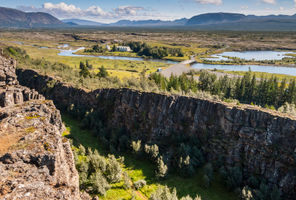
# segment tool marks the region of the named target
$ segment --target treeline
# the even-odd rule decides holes
[[[179,57],[183,57],[184,55],[184,54],[180,48],[176,48],[160,47],[152,47],[147,44],[148,43],[142,42],[128,42],[123,45],[125,45],[129,46],[132,50],[140,56],[144,56],[153,58],[157,59],[161,59],[170,55],[172,56]]]
[[[194,74],[184,74],[178,77],[176,76],[171,76],[170,78],[166,78],[161,75],[156,73],[151,75],[150,77],[162,90],[169,91],[175,90],[180,91],[186,94],[190,92],[203,91],[211,93],[213,95],[217,95],[222,98],[227,99],[235,99],[242,103],[250,104],[254,104],[274,109],[283,106],[286,102],[290,104],[296,104],[296,83],[295,79],[289,80],[285,79],[279,80],[276,76],[268,78],[261,76],[263,77],[258,77],[250,72],[246,72],[244,76],[232,78],[226,75],[222,77],[218,78],[215,74],[203,71],[200,74],[198,82],[193,78]]]
[[[84,52],[86,52],[93,53],[91,52],[99,53],[103,53],[107,51],[107,48],[104,47],[100,45],[95,45],[90,49],[84,49]]]

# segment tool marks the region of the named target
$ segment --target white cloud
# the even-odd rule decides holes
[[[261,0],[265,3],[270,4],[276,4],[276,0]],[[295,1],[296,1],[296,0],[293,0]]]
[[[221,5],[222,4],[222,0],[194,0],[198,3],[203,4],[210,4]]]
[[[114,8],[114,12],[118,15],[123,16],[133,15],[136,15],[138,11],[144,10],[144,8],[142,7],[125,6],[124,6],[121,6],[115,9]]]
[[[134,16],[138,14],[140,11],[146,10],[142,7],[126,6],[121,6],[112,10],[113,11],[104,11],[101,7],[97,6],[92,6],[86,9],[82,9],[72,4],[67,4],[63,2],[62,2],[55,4],[47,2],[43,4],[42,8],[37,8],[33,6],[23,6],[17,7],[20,9],[24,11],[33,12],[46,12],[51,14],[59,18],[80,17],[87,17],[85,18],[92,17],[113,18],[118,18],[123,17]]]

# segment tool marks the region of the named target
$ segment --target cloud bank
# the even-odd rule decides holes
[[[261,0],[265,3],[270,4],[276,4],[276,0]]]
[[[46,12],[51,14],[59,18],[70,18],[79,16],[80,17],[87,17],[85,18],[91,17],[112,18],[117,18],[133,16],[137,15],[140,12],[146,10],[142,7],[128,6],[121,6],[112,10],[113,11],[104,11],[101,7],[97,6],[92,6],[86,9],[82,9],[72,4],[67,4],[63,2],[62,2],[55,4],[51,3],[47,2],[49,3],[44,3],[41,8],[39,8],[32,6],[23,6],[17,7],[21,10],[28,12]]]
[[[222,0],[194,0],[198,3],[203,4],[208,4],[221,5],[222,4]]]

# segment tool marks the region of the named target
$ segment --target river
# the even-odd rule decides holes
[[[271,73],[289,75],[296,76],[296,68],[292,67],[275,66],[251,65],[220,65],[197,63],[190,66],[194,69],[214,69],[232,71],[247,71],[250,69],[252,70],[250,71]],[[220,55],[224,56],[237,57],[245,58],[257,60],[262,60],[271,59],[275,60],[280,58],[287,57],[285,54],[294,52],[281,52],[271,51],[257,52],[251,51],[253,52],[226,52]],[[74,54],[77,52],[86,48],[82,47],[75,50],[60,50],[60,53],[58,55],[62,56],[83,57],[96,57],[104,59],[119,60],[142,61],[162,62],[170,64],[178,64],[178,62],[174,61],[154,59],[146,59],[138,57],[131,57],[109,56],[102,56],[84,55]]]

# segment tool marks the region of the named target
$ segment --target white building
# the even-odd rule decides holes
[[[132,49],[128,46],[117,46],[117,50],[123,52],[130,52],[131,50]]]
[[[106,45],[106,49],[109,51],[111,51],[111,47],[108,45]]]

